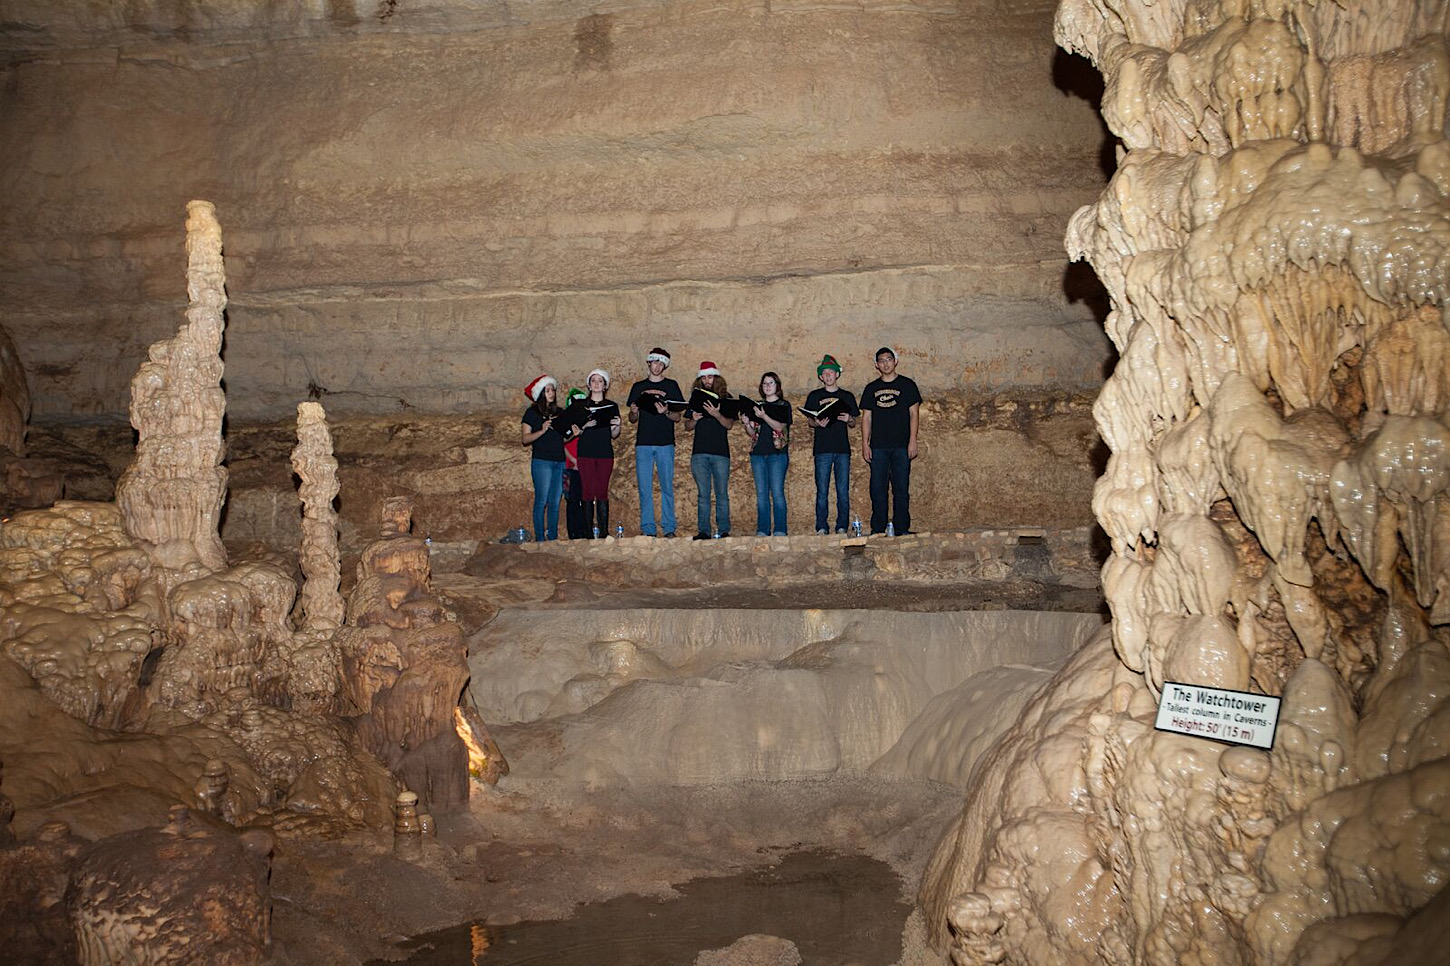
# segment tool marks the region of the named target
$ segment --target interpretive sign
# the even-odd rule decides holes
[[[1280,709],[1280,698],[1246,692],[1165,681],[1155,723],[1156,729],[1207,738],[1227,743],[1248,745],[1268,750],[1272,748]]]

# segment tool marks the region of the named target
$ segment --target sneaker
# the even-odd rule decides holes
[[[771,535],[767,533],[762,531],[757,531],[755,535],[757,537],[767,537]]]
[[[729,531],[722,531],[719,535],[720,539],[728,538],[730,535]]]
[[[815,531],[816,535],[828,536],[829,534],[828,530],[824,529],[818,529]]]
[[[711,539],[710,533],[698,532],[692,539],[696,541],[707,540]]]

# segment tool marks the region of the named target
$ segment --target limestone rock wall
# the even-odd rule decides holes
[[[1109,349],[1080,291],[1066,280],[1058,242],[1071,211],[1101,190],[1102,127],[1050,46],[1050,1],[848,5],[664,2],[588,12],[554,2],[230,2],[97,4],[77,2],[3,4],[0,133],[0,314],[22,351],[37,419],[123,413],[128,379],[150,344],[170,334],[184,293],[172,260],[174,214],[193,196],[212,199],[228,225],[227,388],[231,416],[281,416],[312,394],[332,411],[473,410],[514,405],[521,386],[543,369],[571,382],[595,365],[631,373],[652,344],[666,344],[685,367],[708,357],[752,379],[767,368],[808,373],[824,351],[864,374],[877,345],[892,343],[926,390],[1008,385],[1081,386],[1099,381]]]

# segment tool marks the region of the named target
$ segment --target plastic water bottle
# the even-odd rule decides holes
[[[615,531],[615,536],[621,540],[625,536],[623,524],[617,524]]]
[[[712,539],[720,539],[720,532],[717,526],[716,528],[712,529]]]
[[[858,516],[854,516],[851,525],[852,537],[862,537],[862,524]]]
[[[592,533],[593,539],[599,539],[600,535],[600,530],[597,525],[592,528]]]
[[[515,530],[516,542],[521,544],[527,542],[528,538],[526,530],[524,526],[521,525]]]
[[[888,522],[886,530],[886,536],[891,537],[895,537],[894,523]]]

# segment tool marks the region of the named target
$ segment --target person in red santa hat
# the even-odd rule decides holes
[[[521,418],[521,445],[532,447],[531,473],[534,491],[533,514],[534,539],[538,541],[556,540],[565,463],[564,438],[552,427],[552,418],[560,412],[557,402],[557,380],[543,373],[523,388],[531,403]]]
[[[710,360],[701,363],[692,389],[702,389],[718,398],[719,402],[703,401],[698,409],[692,407],[685,411],[685,422],[695,433],[690,467],[698,489],[697,512],[698,531],[694,540],[708,539],[713,535],[710,526],[712,495],[715,509],[716,532],[722,537],[728,536],[730,529],[730,511],[728,489],[730,464],[728,433],[737,420],[725,415],[725,408],[719,404],[730,398],[726,381],[718,367]]]

